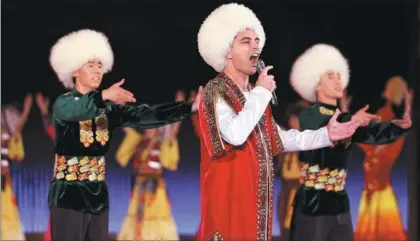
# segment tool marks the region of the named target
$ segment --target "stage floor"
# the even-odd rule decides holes
[[[44,241],[44,234],[42,233],[27,233],[26,236],[26,241]],[[195,241],[194,237],[190,236],[182,236],[181,234],[181,241]],[[114,234],[110,234],[109,239],[109,241],[115,241],[116,239],[116,235]],[[274,241],[278,241],[279,239],[278,237],[274,237],[273,240]]]

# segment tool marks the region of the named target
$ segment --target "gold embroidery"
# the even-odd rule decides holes
[[[212,241],[222,241],[224,240],[222,236],[222,235],[217,232],[215,233],[207,240]]]
[[[92,127],[92,120],[86,120],[84,121],[79,121],[80,131],[80,141],[86,148],[90,146],[94,141]]]
[[[109,140],[108,120],[106,115],[104,111],[102,114],[95,118],[95,123],[96,127],[95,136],[96,138],[93,137],[93,129],[92,131],[93,121],[91,120],[79,121],[80,133],[80,141],[84,146],[86,148],[90,147],[91,145],[95,140],[100,143],[104,146]]]
[[[234,96],[239,99],[241,106],[245,106],[246,98],[236,84],[225,75],[220,76],[222,79],[218,81],[222,81],[223,84],[219,85],[219,92],[222,98],[227,102],[230,107],[234,106],[234,101],[232,97],[233,96]]]
[[[109,140],[108,125],[108,121],[107,117],[105,113],[102,113],[101,115],[95,118],[96,130],[95,135],[96,133],[96,141],[100,142],[104,147]]]
[[[220,152],[224,149],[223,142],[220,136],[218,126],[214,118],[211,117],[215,116],[215,108],[214,110],[216,98],[213,97],[216,96],[217,92],[218,80],[211,80],[206,86],[203,91],[203,98],[204,106],[203,111],[208,124],[211,142],[213,149],[212,155],[216,156],[220,154]]]
[[[270,239],[272,231],[272,223],[273,201],[273,188],[274,170],[272,161],[272,148],[269,136],[269,132],[267,128],[267,117],[265,113],[262,118],[257,125],[256,132],[257,147],[257,151],[259,159],[259,178],[258,182],[257,205],[258,209],[257,220],[258,224],[257,229],[257,234],[258,240],[266,240]]]
[[[274,119],[274,117],[271,117],[273,133],[274,133],[275,139],[276,144],[279,151],[280,152],[282,152],[284,149],[283,144],[281,138],[277,129],[276,123]]]
[[[345,183],[345,179],[347,174],[345,169],[337,169],[331,170],[327,168],[320,170],[318,165],[311,166],[306,165],[302,168],[300,180],[301,185],[302,183],[306,187],[313,188],[317,190],[321,190],[338,192],[344,190]]]
[[[320,108],[319,106],[320,113],[323,115],[330,115],[330,116],[334,115],[334,112],[336,112],[330,109],[324,108],[326,107],[321,106]]]
[[[87,180],[92,181],[105,181],[105,161],[104,157],[99,157],[99,161],[97,157],[85,157],[81,158],[73,157],[68,159],[64,156],[58,156],[57,154],[54,167],[54,175],[55,179],[64,179],[67,181],[77,181],[75,180],[83,181]]]

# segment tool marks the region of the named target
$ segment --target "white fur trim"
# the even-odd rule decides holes
[[[316,87],[322,75],[329,71],[334,71],[340,73],[343,87],[346,88],[349,82],[349,76],[350,78],[348,62],[338,49],[333,46],[325,44],[316,44],[304,52],[295,62],[292,68],[290,79],[291,87],[304,99],[311,102],[316,102]]]
[[[102,33],[88,29],[83,29],[66,35],[58,40],[51,50],[50,57],[50,64],[65,88],[71,89],[74,88],[73,77],[72,73],[88,62],[89,60],[98,59],[102,61],[104,73],[109,72],[112,68],[114,60],[113,52],[106,36]]]
[[[221,6],[214,10],[205,20],[202,24],[198,33],[198,45],[199,53],[207,64],[214,68],[217,72],[221,72],[224,70],[226,63],[226,55],[230,48],[231,43],[238,33],[248,28],[254,30],[260,39],[259,44],[262,51],[266,40],[266,38],[264,30],[259,20],[252,10],[240,4],[234,3],[229,3]]]

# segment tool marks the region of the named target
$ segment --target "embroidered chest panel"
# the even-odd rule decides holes
[[[319,106],[319,111],[321,115],[333,116],[335,111],[324,107],[322,105],[320,108]]]
[[[109,140],[108,118],[105,113],[105,111],[102,111],[102,114],[98,116],[93,120],[89,120],[79,121],[80,142],[84,145],[85,149],[89,147],[96,141],[102,145],[103,147]],[[95,127],[95,132],[94,130]]]
[[[258,185],[257,196],[257,234],[258,240],[269,240],[272,235],[272,224],[273,202],[273,189],[274,171],[272,159],[273,155],[271,142],[266,140],[270,139],[269,135],[269,131],[266,124],[266,120],[267,116],[263,114],[263,116],[259,123],[258,123],[255,131],[257,136],[256,140],[257,144],[257,152],[259,161],[258,164],[258,169],[259,179],[257,185]]]

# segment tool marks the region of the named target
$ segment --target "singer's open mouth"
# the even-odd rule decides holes
[[[256,66],[257,60],[258,62],[259,54],[260,53],[255,53],[251,55],[250,60],[253,65]]]

